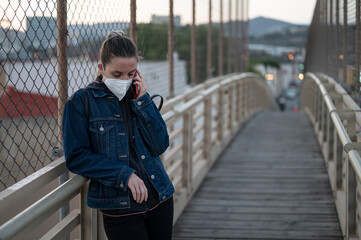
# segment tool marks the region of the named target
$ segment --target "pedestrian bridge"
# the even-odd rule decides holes
[[[167,124],[170,135],[171,145],[161,158],[175,186],[175,218],[174,239],[326,239],[359,238],[359,187],[361,176],[360,144],[356,142],[356,135],[359,130],[359,108],[338,83],[326,75],[307,73],[300,90],[301,109],[299,113],[280,113],[264,81],[254,74],[245,73],[228,75],[211,79],[168,101],[162,109],[162,114]],[[33,196],[42,187],[66,172],[64,158],[61,158],[0,193],[0,208],[2,223],[0,230],[0,239],[62,239],[70,234],[76,239],[105,239],[100,212],[87,208],[84,202],[88,179],[76,175],[55,189],[50,189],[35,200]],[[46,224],[48,219],[69,201],[76,204],[71,204],[70,214],[56,224],[38,229]],[[17,209],[18,205],[25,205],[23,209]],[[30,201],[24,204],[25,198]]]

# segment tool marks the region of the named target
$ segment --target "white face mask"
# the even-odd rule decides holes
[[[120,101],[123,99],[130,87],[133,82],[133,79],[123,80],[118,79],[106,78],[103,74],[103,78],[105,78],[104,83],[108,88],[119,100]]]

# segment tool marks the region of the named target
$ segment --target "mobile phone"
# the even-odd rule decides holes
[[[138,97],[139,93],[139,86],[134,84],[134,79],[131,87],[132,99],[136,99]],[[136,69],[134,76],[135,78],[137,75],[137,71]]]

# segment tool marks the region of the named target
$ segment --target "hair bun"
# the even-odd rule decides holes
[[[108,40],[115,37],[123,37],[124,35],[124,31],[118,30],[119,31],[114,30],[109,32],[107,37],[106,39]]]

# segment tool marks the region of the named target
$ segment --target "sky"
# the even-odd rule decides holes
[[[81,22],[85,23],[100,22],[121,21],[128,22],[130,19],[130,0],[68,0],[68,15],[69,23],[77,23]],[[249,1],[249,17],[253,18],[261,16],[272,18],[298,24],[310,24],[316,2],[316,0],[244,0],[244,2]],[[0,0],[0,24],[4,27],[8,27],[25,30],[25,16],[40,16],[42,15],[56,17],[56,0],[12,0],[4,1]],[[152,14],[163,15],[168,15],[169,11],[169,0],[137,0],[137,18],[139,22],[149,22]],[[174,0],[174,15],[181,15],[181,24],[186,24],[191,23],[192,19],[192,0]],[[209,0],[196,0],[196,24],[207,23],[208,19]],[[220,0],[212,0],[212,17],[214,22],[219,22],[220,16]],[[229,14],[229,0],[223,0],[223,21],[227,22]],[[236,7],[241,10],[241,4],[236,5],[237,0],[231,0],[232,8],[231,14],[233,21],[236,17]]]

